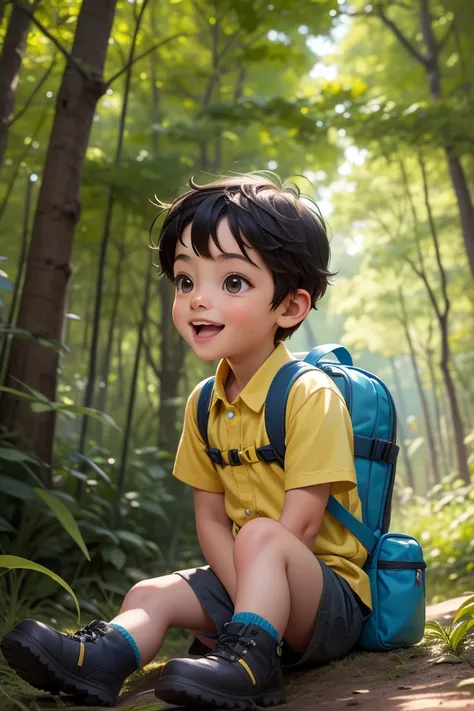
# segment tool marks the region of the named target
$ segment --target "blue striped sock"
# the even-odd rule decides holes
[[[140,653],[137,645],[134,639],[130,633],[123,627],[117,624],[113,623],[109,623],[109,626],[113,628],[121,634],[125,638],[132,648],[133,652],[134,652],[137,663],[137,667],[141,666],[140,665]]]
[[[260,627],[270,634],[278,642],[281,640],[277,631],[272,624],[262,617],[254,613],[248,612],[241,612],[233,615],[231,622],[234,622],[246,624],[252,624],[256,625]]]

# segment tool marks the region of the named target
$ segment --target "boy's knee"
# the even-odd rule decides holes
[[[156,597],[160,592],[168,587],[169,583],[169,579],[171,576],[166,575],[159,578],[146,579],[138,582],[129,590],[124,599],[123,608],[137,607],[144,601],[152,597]]]
[[[247,552],[253,554],[269,544],[273,543],[277,538],[281,528],[281,524],[277,521],[266,517],[261,517],[248,522],[241,528],[236,538],[234,546],[234,556],[238,556]]]

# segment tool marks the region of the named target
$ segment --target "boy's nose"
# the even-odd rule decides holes
[[[200,309],[209,309],[209,299],[202,294],[197,294],[192,298],[191,303],[191,309],[195,310]]]

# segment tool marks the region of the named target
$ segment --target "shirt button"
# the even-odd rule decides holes
[[[233,411],[229,411],[227,414],[227,418],[230,420],[234,418],[235,413]]]
[[[247,516],[251,516],[252,515],[252,511],[251,510],[247,508],[246,510],[245,508],[245,513]]]

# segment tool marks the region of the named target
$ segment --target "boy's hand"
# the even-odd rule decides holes
[[[226,514],[224,494],[220,493],[207,492],[199,489],[193,489],[193,494],[197,533],[201,549],[208,564],[220,580],[233,602],[235,602],[236,588],[236,577],[233,559],[233,551],[234,539],[232,533],[232,523]]]
[[[331,489],[331,484],[319,484],[290,490],[286,492],[283,509],[279,521],[305,544],[308,548],[312,549],[317,535],[321,526]]]

